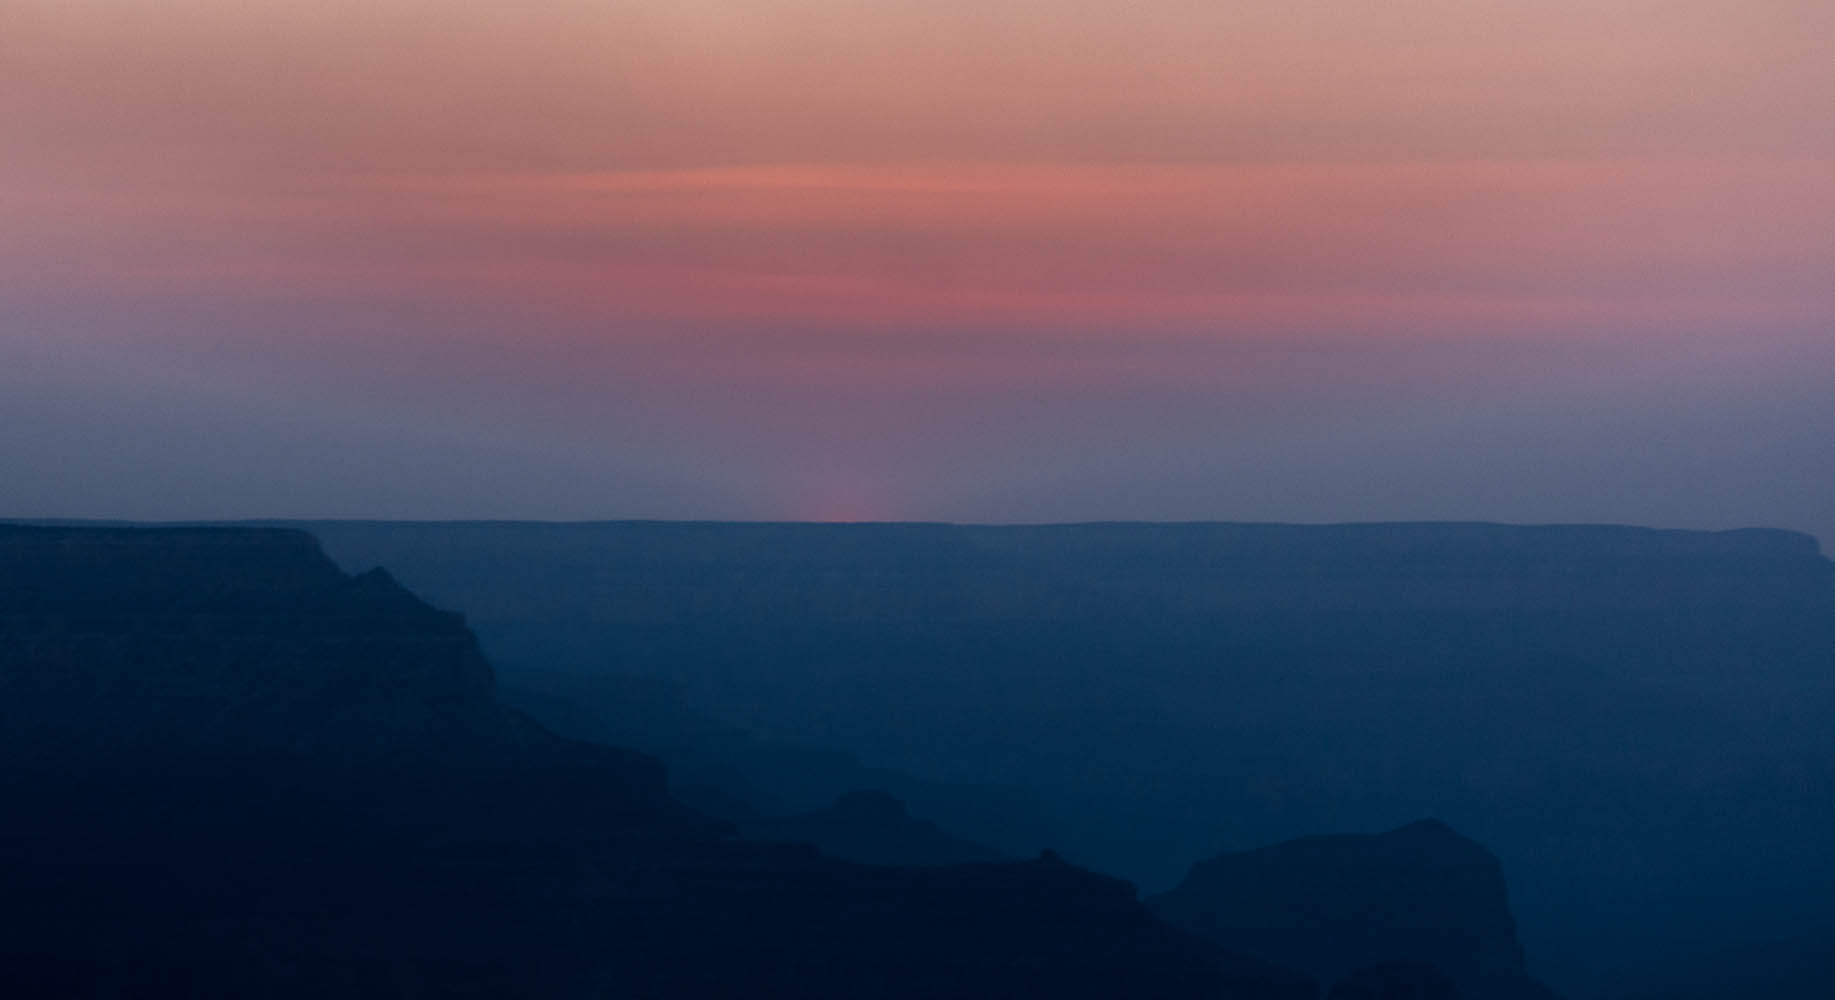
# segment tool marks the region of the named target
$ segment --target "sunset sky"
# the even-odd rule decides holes
[[[1828,0],[1423,0],[1222,3],[1217,0],[529,0],[517,4],[441,0],[0,0],[0,516],[948,519],[974,521],[1133,519],[1618,521],[1682,527],[1786,526],[1835,539],[1835,8]]]

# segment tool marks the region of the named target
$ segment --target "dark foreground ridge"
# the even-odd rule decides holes
[[[1175,889],[1147,900],[1150,908],[1169,922],[1224,945],[1273,959],[1353,991],[1388,969],[1436,969],[1465,1000],[1537,1000],[1553,996],[1528,977],[1499,861],[1481,846],[1436,821],[1426,821],[1374,836],[1314,836],[1200,862]],[[1431,981],[1432,973],[1406,972],[1406,976]]]
[[[1163,925],[1136,900],[1133,886],[1056,860],[914,868],[848,864],[802,846],[746,843],[671,798],[657,762],[640,754],[558,738],[496,700],[490,670],[458,616],[431,609],[380,572],[347,577],[303,533],[275,530],[0,528],[0,791],[8,819],[0,836],[0,950],[9,996],[1108,997],[1312,998],[1310,982]]]

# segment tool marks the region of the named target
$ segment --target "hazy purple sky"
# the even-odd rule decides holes
[[[1823,0],[1399,0],[1384,4],[1083,0],[769,0],[245,3],[234,0],[11,0],[0,17],[0,516],[538,518],[1161,519],[1617,521],[1672,526],[1780,525],[1835,535],[1835,18]]]

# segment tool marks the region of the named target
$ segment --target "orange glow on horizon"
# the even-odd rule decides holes
[[[0,0],[0,383],[14,424],[74,427],[70,448],[18,437],[0,468],[37,461],[43,483],[106,473],[68,455],[118,455],[117,471],[265,412],[277,441],[319,441],[338,482],[367,448],[386,497],[408,467],[437,510],[517,504],[497,494],[625,496],[626,510],[744,512],[844,520],[976,511],[984,487],[1012,512],[1284,512],[1396,479],[1395,514],[1444,516],[1454,507],[1416,504],[1412,476],[1389,476],[1369,438],[1388,434],[1400,466],[1447,461],[1446,483],[1510,461],[1564,464],[1622,422],[1616,445],[1573,467],[1573,495],[1608,498],[1622,470],[1643,468],[1658,508],[1720,476],[1727,511],[1744,511],[1750,439],[1794,441],[1776,476],[1826,511],[1825,445],[1772,401],[1822,396],[1835,321],[1835,2],[1813,0],[1388,0],[1378,3],[1182,0],[529,0],[516,4],[431,0]],[[1618,510],[1522,500],[1541,473],[1494,480],[1502,501],[1479,512]],[[250,436],[250,467],[290,455]],[[1689,465],[1678,454],[1715,447],[1726,460]],[[1243,499],[1285,480],[1280,504]],[[1216,503],[1172,501],[1207,482]],[[183,486],[154,475],[132,490]]]
[[[678,171],[350,176],[205,191],[178,186],[85,202],[82,185],[45,184],[47,196],[20,200],[12,220],[44,238],[10,260],[12,274],[102,294],[254,297],[316,295],[474,300],[607,317],[607,330],[672,321],[833,329],[925,326],[1053,329],[1113,335],[1266,336],[1285,333],[1438,336],[1686,331],[1708,324],[1811,324],[1835,318],[1821,261],[1835,259],[1835,232],[1812,207],[1835,203],[1835,172],[1819,161],[1624,161],[1524,163],[1109,165],[985,164],[756,166]],[[93,218],[88,228],[67,225],[78,211]]]
[[[770,344],[891,331],[977,338],[1340,342],[1780,335],[1834,324],[1835,69],[1810,43],[1835,29],[1835,8],[1802,0],[1696,4],[1403,0],[1380,7],[1179,1],[981,4],[900,0],[863,7],[832,0],[727,0],[644,7],[543,0],[511,8],[414,0],[259,6],[223,0],[23,0],[0,19],[0,297],[284,310],[299,302],[337,312],[437,303],[500,317],[502,345],[720,335]],[[845,379],[833,358],[795,354],[759,367],[785,379]],[[990,363],[946,382],[1026,377],[1024,364]],[[271,324],[246,319],[235,335],[260,342]],[[931,363],[896,357],[879,366],[909,372]]]

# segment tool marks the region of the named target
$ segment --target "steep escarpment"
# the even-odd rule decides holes
[[[1440,816],[1497,852],[1512,871],[1517,913],[1537,967],[1569,992],[1637,977],[1712,939],[1835,937],[1826,900],[1835,897],[1835,749],[1835,568],[1808,536],[1779,531],[1692,532],[1614,526],[1117,524],[1043,526],[679,524],[339,524],[315,525],[333,556],[351,569],[386,564],[417,590],[466,611],[510,688],[540,670],[580,679],[554,688],[587,710],[610,699],[593,682],[613,676],[669,692],[680,719],[710,719],[755,739],[713,738],[691,721],[664,732],[622,719],[629,745],[696,760],[710,779],[726,772],[786,813],[810,813],[851,788],[887,788],[949,832],[1026,857],[1043,845],[1020,824],[975,824],[994,810],[928,789],[1014,789],[1048,821],[1065,856],[1163,889],[1199,857],[1325,830],[1392,828],[1422,815]],[[904,784],[845,775],[804,788],[754,750],[765,745],[828,748]]]
[[[1304,970],[1329,983],[1345,982],[1348,996],[1384,978],[1415,984],[1409,988],[1427,992],[1436,976],[1404,971],[1421,965],[1439,972],[1468,1000],[1522,1000],[1549,995],[1528,978],[1500,863],[1483,847],[1436,821],[1423,821],[1382,834],[1366,836],[1314,836],[1199,862],[1175,889],[1149,899],[1149,907],[1169,922],[1223,944]]]
[[[669,800],[661,765],[639,753],[564,741],[496,702],[492,673],[460,616],[428,607],[379,569],[351,578],[326,559],[310,536],[285,530],[0,529],[0,772],[17,801],[44,800],[48,807],[18,814],[98,828],[81,806],[140,825],[143,833],[263,820],[290,802],[309,812],[359,808],[367,819],[437,829],[446,837],[576,836],[614,814],[627,824],[640,816],[668,830],[719,829]],[[211,803],[205,810],[174,808],[167,795]],[[477,807],[485,787],[517,798]],[[243,797],[212,794],[227,783],[248,788]],[[288,796],[253,794],[285,781]]]
[[[303,533],[280,531],[0,529],[0,629],[5,633],[6,739],[13,752],[132,756],[224,744],[303,756],[383,750],[389,746],[502,728],[508,722],[493,701],[493,675],[459,616],[435,610],[414,598],[381,569],[348,578]]]
[[[1008,995],[1310,998],[1311,983],[1167,927],[1137,903],[1132,886],[1055,860],[918,869],[850,864],[795,844],[749,844],[675,802],[650,757],[557,737],[495,700],[490,671],[458,616],[431,609],[382,574],[344,575],[304,535],[284,530],[0,529],[0,791],[9,815],[0,839],[0,955],[13,995],[207,996],[438,995],[442,996],[891,997]]]
[[[1768,528],[1708,533],[1615,526],[1519,526],[1453,523],[1302,525],[1210,523],[989,526],[934,524],[771,524],[669,522],[535,523],[304,522],[342,562],[396,566],[443,599],[465,593],[473,617],[492,622],[590,619],[603,622],[754,621],[789,614],[800,620],[871,621],[1117,618],[1148,613],[1168,617],[1266,610],[1400,612],[1408,609],[1671,608],[1684,604],[1755,608],[1820,606],[1835,598],[1835,577],[1811,536]]]

